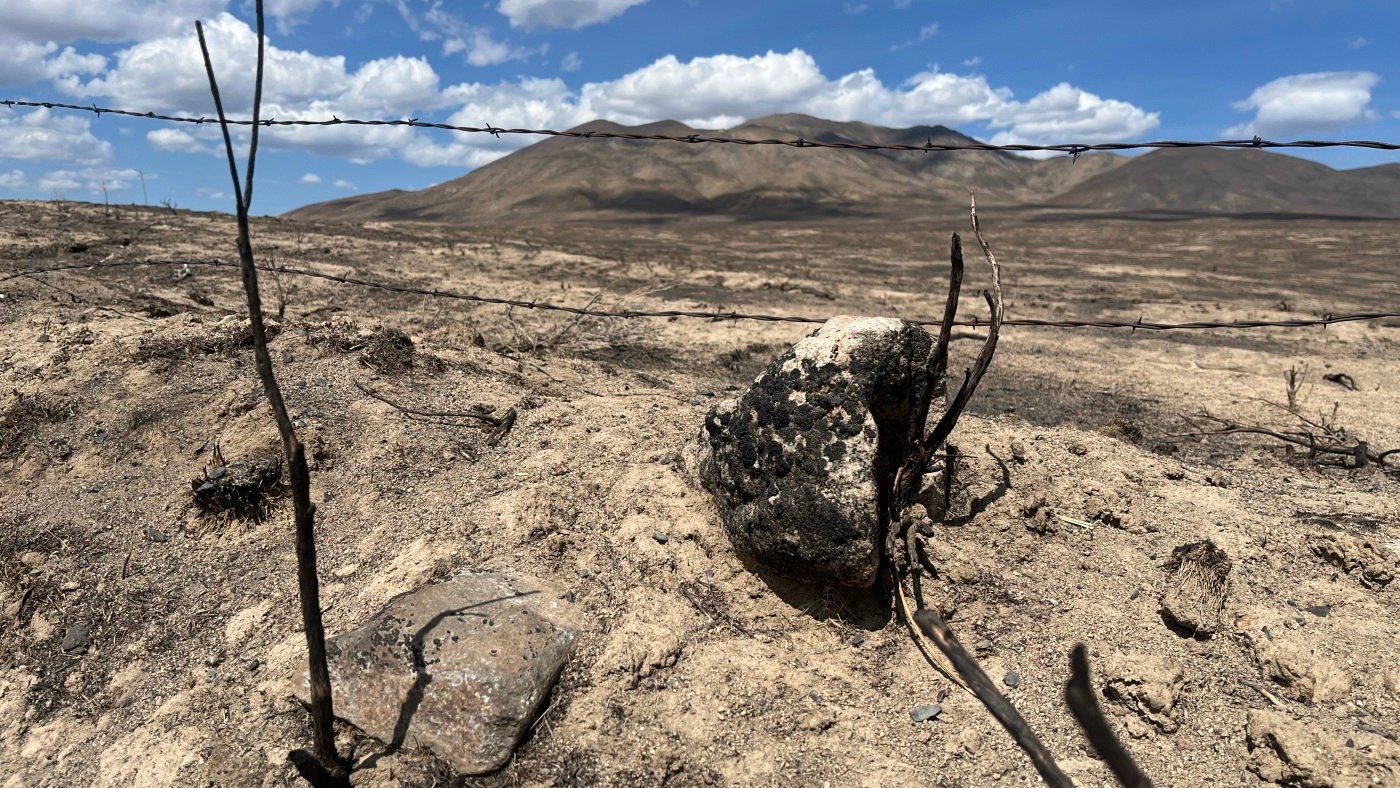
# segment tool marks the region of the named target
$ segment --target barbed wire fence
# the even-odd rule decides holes
[[[260,270],[327,281],[334,283],[403,294],[517,308],[565,313],[581,317],[630,319],[647,318],[675,318],[698,319],[712,322],[745,321],[821,324],[829,321],[830,316],[801,316],[717,310],[611,310],[594,307],[578,307],[536,300],[513,299],[437,288],[426,288],[336,274],[288,265],[260,265]],[[1175,323],[1153,322],[1140,319],[1135,321],[1005,318],[1002,325],[1029,327],[1121,329],[1152,331],[1323,327],[1340,323],[1400,319],[1400,310],[1340,314],[1325,314],[1319,317],[1281,320],[1196,321]],[[67,271],[86,270],[93,271],[151,266],[173,266],[239,268],[239,263],[218,259],[144,259],[98,263],[72,263],[13,271],[0,277],[0,282]],[[987,326],[987,319],[974,316],[954,321],[955,326],[977,328]],[[941,325],[939,320],[912,320],[919,325]]]
[[[1302,148],[1359,148],[1400,152],[1400,143],[1369,140],[1313,140],[1271,141],[1256,136],[1248,140],[1187,141],[1171,140],[1112,143],[1069,143],[1045,145],[983,143],[978,141],[905,144],[843,140],[757,139],[726,136],[646,134],[618,131],[588,131],[456,125],[412,119],[343,119],[335,116],[323,120],[227,119],[229,125],[266,127],[295,126],[394,126],[440,130],[466,134],[529,135],[566,138],[804,148],[931,153],[965,151],[1028,153],[1060,152],[1075,158],[1089,152],[1195,148],[1257,149]],[[717,310],[610,310],[590,306],[580,307],[371,280],[286,265],[259,266],[273,273],[320,279],[334,283],[404,294],[534,310],[560,312],[582,317],[629,319],[652,318],[683,318],[713,321],[749,321],[824,324],[830,316],[786,315]],[[1086,328],[1156,331],[1323,327],[1340,323],[1400,319],[1400,311],[1371,311],[1293,319],[1162,322],[1148,321],[1005,318],[1005,326],[1077,329]],[[175,265],[238,268],[238,263],[217,259],[149,259],[66,264],[13,271],[0,277],[0,283],[66,271]],[[220,119],[58,102],[3,99],[0,106],[65,110],[195,125],[218,124]],[[954,325],[976,328],[986,325],[987,320],[975,316],[957,321]],[[921,325],[937,325],[940,321],[922,320]]]
[[[936,143],[930,138],[923,144],[880,143],[843,140],[812,140],[800,137],[787,139],[755,139],[694,133],[686,135],[644,134],[629,132],[564,130],[497,127],[489,123],[478,127],[408,119],[345,119],[334,117],[320,120],[228,119],[228,125],[269,127],[290,126],[381,126],[432,129],[471,134],[506,135],[529,135],[584,139],[608,139],[638,141],[664,141],[695,144],[730,144],[744,146],[783,146],[797,148],[922,152],[979,151],[1010,152],[1058,152],[1077,157],[1083,153],[1176,148],[1248,148],[1263,149],[1296,148],[1318,149],[1333,148],[1360,148],[1400,152],[1400,143],[1366,140],[1317,140],[1271,141],[1255,136],[1251,139],[1204,141],[1163,141],[1104,143],[1068,143],[1048,145],[983,143],[977,141]],[[103,114],[198,125],[219,123],[218,118],[172,115],[76,104],[5,99],[0,104],[9,108],[26,107],[88,112],[99,117]]]

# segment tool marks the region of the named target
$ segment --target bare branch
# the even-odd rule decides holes
[[[1099,757],[1105,761],[1120,783],[1127,788],[1151,788],[1152,782],[1140,769],[1131,756],[1114,734],[1099,705],[1091,682],[1090,671],[1085,646],[1076,643],[1071,653],[1071,676],[1065,687],[1066,703]]]
[[[1044,781],[1054,788],[1072,788],[1074,784],[1058,766],[1053,756],[1045,747],[1011,703],[997,691],[992,682],[976,661],[961,644],[943,619],[933,609],[924,609],[914,615],[914,619],[921,631],[949,658],[975,694],[993,716],[1011,735],[1016,744],[1025,752]]]
[[[293,755],[292,760],[306,779],[317,786],[349,786],[347,770],[335,750],[333,726],[333,703],[326,658],[324,630],[319,595],[314,534],[315,507],[310,500],[309,472],[303,445],[298,441],[278,384],[268,348],[257,277],[257,267],[251,245],[249,215],[258,126],[254,124],[250,147],[246,189],[240,187],[234,150],[202,24],[196,21],[197,34],[223,137],[236,201],[240,266],[248,305],[256,366],[281,436],[292,486],[300,599],[308,652],[315,758],[319,768],[303,767],[311,760]],[[260,111],[265,49],[265,18],[262,0],[255,0],[255,11],[259,46],[254,103],[254,119]]]

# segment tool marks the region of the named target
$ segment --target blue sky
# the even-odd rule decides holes
[[[766,0],[268,0],[270,49],[266,115],[283,119],[414,117],[458,124],[566,128],[600,117],[631,124],[669,118],[708,128],[728,128],[747,118],[788,111],[894,126],[944,123],[985,141],[1051,143],[1226,137],[1400,139],[1400,4],[1390,0],[1222,0],[1149,4],[1099,1],[875,0],[834,2]],[[204,19],[232,115],[247,116],[254,54],[251,2],[231,0],[5,0],[0,5],[0,98],[78,103],[175,114],[212,115],[193,29],[194,19]],[[69,112],[0,107],[0,198],[101,199],[104,184],[113,202],[170,201],[184,208],[228,210],[232,205],[215,129]],[[416,189],[454,178],[533,141],[397,128],[272,129],[265,135],[254,211],[275,214],[314,201],[391,188]],[[1335,167],[1352,167],[1400,161],[1398,154],[1343,149],[1309,155]]]

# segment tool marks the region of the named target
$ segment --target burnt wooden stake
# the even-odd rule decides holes
[[[262,0],[255,1],[258,48],[250,144],[244,186],[240,186],[234,150],[202,24],[196,21],[196,29],[225,146],[235,196],[242,281],[247,297],[256,366],[279,429],[288,466],[293,496],[300,603],[308,648],[314,747],[314,761],[298,750],[289,757],[307,781],[318,786],[350,786],[347,769],[335,750],[333,726],[333,702],[326,657],[325,640],[319,595],[314,528],[315,507],[310,498],[309,472],[303,446],[298,440],[275,375],[267,343],[255,261],[250,239],[249,214],[254,181],[265,58],[265,20]]]

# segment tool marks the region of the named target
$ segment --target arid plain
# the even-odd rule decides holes
[[[465,568],[516,567],[569,589],[587,615],[577,649],[526,742],[505,770],[467,785],[1027,785],[1036,773],[976,700],[931,671],[877,593],[838,593],[791,584],[734,554],[709,498],[689,484],[677,457],[715,399],[733,395],[813,325],[675,318],[608,319],[432,298],[285,274],[262,277],[278,373],[310,454],[328,632],[353,628],[395,595]],[[992,675],[1020,674],[1009,694],[1079,785],[1111,784],[1062,703],[1070,646],[1086,643],[1113,726],[1157,784],[1383,785],[1400,783],[1400,592],[1393,578],[1400,546],[1400,478],[1379,468],[1323,467],[1263,436],[1181,437],[1201,410],[1240,423],[1292,428],[1284,376],[1298,370],[1297,412],[1338,425],[1376,449],[1400,448],[1400,319],[1327,326],[1166,332],[1006,327],[993,367],[952,439],[965,457],[951,520],[937,528],[937,576],[925,587]],[[296,597],[289,500],[278,500],[262,521],[199,514],[190,496],[216,442],[229,460],[276,455],[279,440],[252,366],[244,299],[234,268],[112,263],[236,258],[231,216],[59,202],[0,203],[0,274],[61,265],[94,265],[0,282],[0,776],[0,785],[293,785],[285,751],[309,742],[308,714],[292,699],[290,677],[305,657]],[[885,315],[933,321],[943,310],[949,233],[967,231],[967,217],[953,209],[863,220],[582,222],[469,231],[440,225],[256,220],[253,237],[260,262],[423,288],[610,309]],[[1176,321],[1296,318],[1400,306],[1400,220],[1201,218],[1152,221],[1006,210],[983,203],[983,227],[1002,264],[1009,318]],[[1234,564],[1222,632],[1207,640],[1179,635],[1158,612],[1175,547],[1209,538]],[[367,786],[452,784],[451,774],[426,751],[394,752],[345,728]],[[423,411],[516,410],[520,418],[498,446],[473,422],[411,418],[356,386]],[[961,313],[985,315],[986,269],[971,255]],[[955,342],[953,370],[969,364],[979,342]],[[942,699],[938,719],[913,723],[910,709]]]

